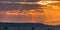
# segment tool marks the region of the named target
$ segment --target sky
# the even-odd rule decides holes
[[[31,3],[36,2],[40,0],[0,0],[0,23],[1,22],[15,23],[40,23],[50,25],[57,25],[58,24],[59,26],[60,22],[59,19],[60,21],[60,14],[59,9],[60,11],[60,6],[59,2],[54,3],[54,2],[50,4],[49,5],[50,2],[46,4],[46,2],[44,6],[44,2],[42,6],[40,3],[36,4],[33,4],[29,3],[31,4],[27,3],[28,4],[21,3],[23,4],[17,3],[10,3],[13,2],[33,2]],[[2,2],[11,2],[9,3],[1,3]],[[56,6],[56,4],[57,4],[57,5]]]
[[[38,19],[44,20],[40,18],[43,18],[43,15],[41,15],[41,17],[36,16],[37,17],[34,17],[33,15],[33,18],[30,14],[29,16],[25,15],[16,15],[10,14],[6,14],[6,12],[11,11],[9,12],[13,11],[14,13],[15,9],[17,11],[22,11],[20,12],[24,13],[24,11],[28,11],[32,9],[33,10],[40,10],[41,12],[40,7],[40,5],[36,4],[23,4],[11,3],[1,3],[2,2],[36,2],[40,0],[0,0],[0,11],[1,12],[0,17],[0,22],[8,22],[12,23],[10,22],[15,23],[34,23],[31,21],[36,20],[34,19],[36,18],[37,21],[37,19],[40,20]],[[43,12],[43,11],[42,10],[42,12]],[[32,20],[32,19],[33,19],[33,20]]]

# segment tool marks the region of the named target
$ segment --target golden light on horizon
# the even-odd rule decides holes
[[[44,24],[54,26],[60,25],[60,5],[58,1],[57,3],[53,3],[49,5],[43,7],[44,13],[46,17],[46,20],[44,20]]]

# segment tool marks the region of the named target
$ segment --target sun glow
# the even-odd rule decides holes
[[[52,3],[56,3],[60,1],[38,1],[37,4],[43,5],[47,5]]]
[[[55,3],[54,2],[50,4],[43,7],[44,13],[46,17],[45,21],[44,19],[44,24],[54,26],[60,25],[60,6],[59,2]]]
[[[53,2],[49,1],[38,1],[37,4],[46,5]]]

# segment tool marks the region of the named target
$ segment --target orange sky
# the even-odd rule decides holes
[[[52,26],[56,25],[60,25],[60,6],[59,2],[57,3],[50,4],[44,7],[43,8],[46,18],[46,20],[44,20],[44,24],[50,25],[54,25]]]
[[[0,22],[9,22],[22,23],[41,23],[49,25],[54,25],[52,26],[56,25],[60,25],[60,3],[59,5],[60,2],[56,3],[51,3],[46,5],[46,4],[41,7],[43,11],[44,12],[40,12],[40,10],[36,10],[32,9],[28,10],[23,10],[22,12],[19,10],[7,11],[0,11],[0,15],[1,17],[0,18],[1,18]],[[4,15],[1,15],[2,13]],[[39,5],[39,7],[40,7],[40,6]]]

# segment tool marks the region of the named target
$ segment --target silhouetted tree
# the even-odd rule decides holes
[[[6,30],[9,28],[6,27],[2,29]]]
[[[34,28],[31,29],[34,30]]]

